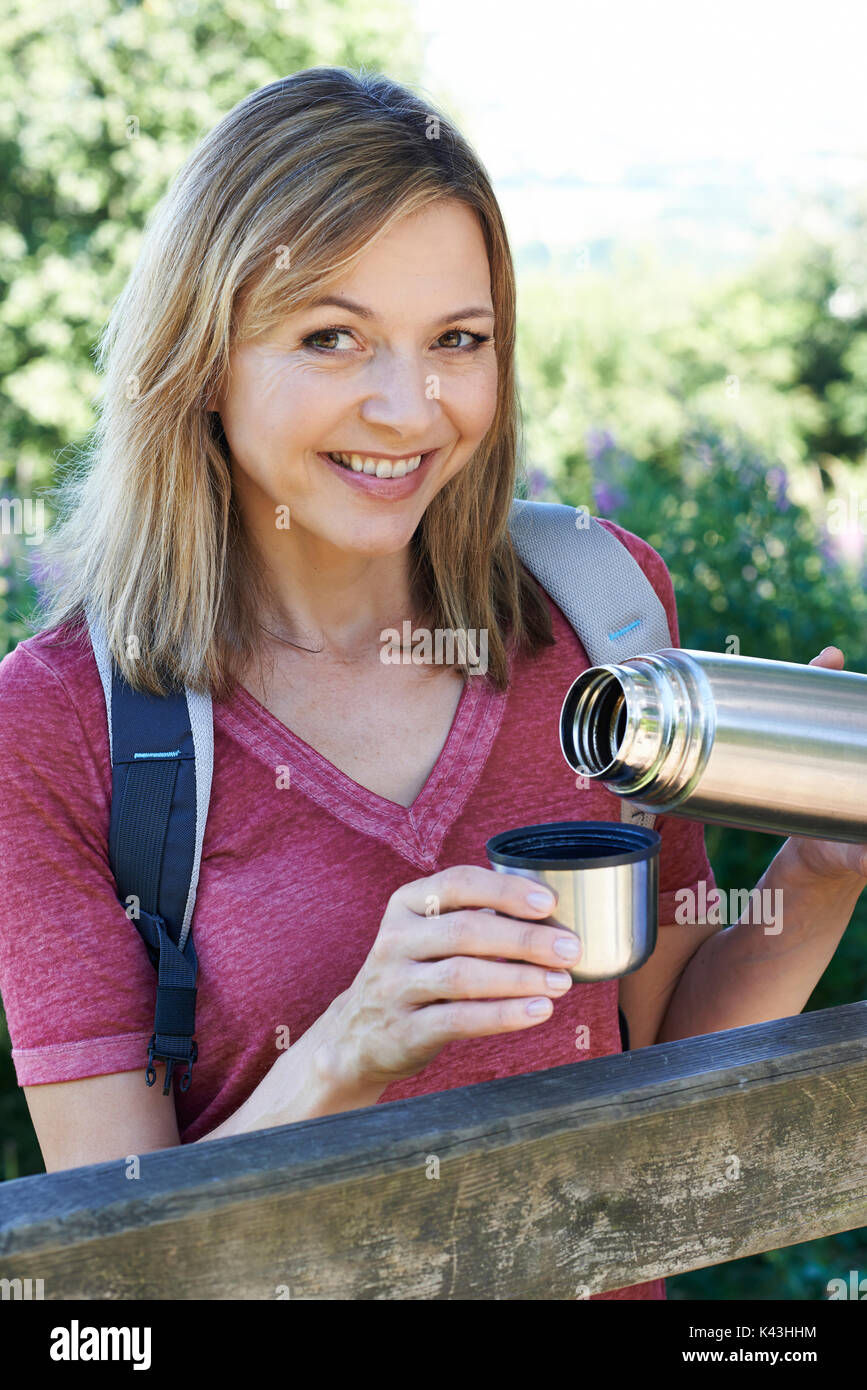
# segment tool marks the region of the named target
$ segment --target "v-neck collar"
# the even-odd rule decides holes
[[[498,731],[505,709],[508,691],[498,692],[485,675],[467,678],[446,739],[432,770],[412,804],[408,808],[362,786],[290,729],[238,682],[232,700],[215,704],[214,713],[273,768],[282,763],[289,768],[290,784],[346,825],[385,842],[405,858],[429,871],[434,869],[443,840],[477,784]],[[511,679],[512,655],[509,651],[509,675]]]

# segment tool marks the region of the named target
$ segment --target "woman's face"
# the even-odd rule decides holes
[[[322,290],[323,304],[291,314],[265,336],[238,346],[231,355],[228,390],[209,406],[218,408],[231,451],[235,490],[246,521],[263,540],[288,518],[291,531],[300,529],[347,552],[366,555],[393,554],[407,545],[431,499],[468,461],[490,427],[495,412],[497,376],[489,263],[477,215],[456,200],[444,200],[403,220],[360,258],[351,272]],[[329,453],[345,454],[347,463],[331,461]]]

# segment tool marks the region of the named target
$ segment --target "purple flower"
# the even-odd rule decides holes
[[[28,552],[29,581],[34,588],[40,600],[44,598],[47,590],[51,588],[54,574],[54,567],[48,564],[38,549]]]
[[[839,567],[840,557],[839,552],[834,540],[828,533],[824,533],[819,545],[819,550],[828,566],[835,569]]]
[[[528,476],[528,489],[530,498],[536,498],[542,496],[547,490],[549,486],[550,480],[546,472],[542,469],[536,467],[531,469]]]
[[[602,455],[615,447],[615,441],[613,435],[606,429],[599,430],[590,428],[586,435],[586,445],[588,453],[592,461],[597,462]]]
[[[594,503],[598,511],[603,515],[607,516],[616,511],[626,503],[626,497],[621,491],[604,481],[599,481],[593,484]]]
[[[790,505],[787,494],[787,474],[782,468],[773,467],[766,471],[766,481],[769,487],[776,495],[776,510],[781,511],[788,510]]]

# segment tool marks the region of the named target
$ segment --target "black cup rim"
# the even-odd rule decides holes
[[[542,870],[567,870],[612,867],[654,859],[660,854],[661,837],[654,829],[623,822],[585,821],[566,821],[535,824],[501,832],[487,841],[486,852],[491,863],[505,867]],[[518,836],[553,832],[563,837],[585,836],[592,841],[594,835],[601,841],[622,838],[624,849],[611,853],[563,858],[548,857],[542,858],[507,852],[506,846]]]

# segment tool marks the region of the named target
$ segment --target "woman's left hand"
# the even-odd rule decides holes
[[[794,854],[802,866],[817,877],[836,880],[860,879],[867,885],[867,844],[846,843],[809,837],[793,836],[788,839],[783,848],[787,854]],[[845,660],[843,652],[835,646],[828,646],[808,664],[839,670],[844,668]]]

